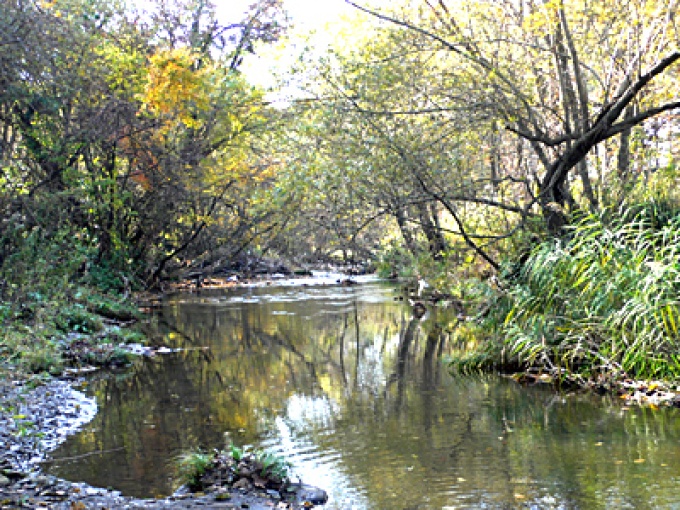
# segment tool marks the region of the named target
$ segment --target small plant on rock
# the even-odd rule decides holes
[[[232,443],[229,447],[230,452],[232,457],[234,461],[238,462],[242,460],[245,454],[245,450],[244,448],[240,448],[236,446]]]
[[[194,491],[201,490],[203,485],[201,480],[213,463],[213,455],[197,450],[182,454],[178,457],[176,466],[178,478],[182,483],[188,486],[190,490]]]
[[[282,457],[267,451],[257,452],[255,460],[262,466],[260,473],[261,477],[266,477],[284,480],[288,478],[291,470],[291,464]]]
[[[180,456],[177,462],[177,472],[179,481],[188,487],[192,491],[203,491],[210,492],[223,490],[229,488],[250,489],[255,488],[276,490],[283,493],[290,484],[290,465],[283,457],[267,451],[259,451],[251,454],[245,449],[230,444],[226,449],[209,454],[198,451],[190,452]]]

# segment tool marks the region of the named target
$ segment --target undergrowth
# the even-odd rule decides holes
[[[122,271],[104,270],[96,264],[96,248],[88,246],[71,233],[66,231],[49,234],[37,227],[24,233],[20,242],[14,242],[15,250],[1,255],[0,264],[0,367],[11,369],[12,373],[60,373],[67,366],[86,364],[119,365],[130,361],[115,345],[119,343],[139,340],[139,334],[132,329],[121,327],[135,321],[138,313],[129,300],[127,284],[129,280]]]
[[[481,322],[488,339],[477,349],[453,361],[454,368],[461,370],[495,367],[518,367],[545,370],[562,378],[580,381],[621,377],[676,379],[680,377],[680,209],[669,202],[653,201],[633,207],[605,210],[599,214],[586,216],[572,226],[564,238],[546,241],[536,246],[523,263],[508,264],[501,280],[501,290]]]

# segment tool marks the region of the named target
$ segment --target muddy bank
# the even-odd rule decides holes
[[[6,377],[0,380],[0,508],[32,508],[47,507],[55,509],[116,508],[246,508],[260,510],[275,508],[290,509],[309,507],[304,500],[304,491],[300,491],[296,500],[292,502],[283,502],[274,494],[235,490],[223,491],[219,494],[184,494],[162,499],[138,499],[124,496],[118,491],[92,487],[86,484],[66,481],[42,473],[40,464],[49,460],[49,453],[96,415],[96,402],[78,391],[74,390],[68,382],[54,379],[39,382],[13,381]]]

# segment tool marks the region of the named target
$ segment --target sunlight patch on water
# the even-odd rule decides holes
[[[321,451],[312,441],[301,439],[289,425],[288,420],[278,417],[275,421],[275,436],[270,439],[267,446],[271,449],[275,448],[277,452],[291,461],[294,474],[307,484],[328,489],[329,499],[328,503],[322,507],[326,510],[337,510],[364,509],[370,507],[365,496],[359,492],[346,474],[339,469],[342,465],[343,453],[330,450]],[[322,409],[324,405],[314,401],[312,414],[320,413],[327,416],[331,406]],[[308,410],[294,410],[297,404],[293,403],[293,413],[301,411],[300,419],[307,415]],[[326,399],[309,399],[313,400],[328,400]]]
[[[380,345],[384,342],[376,342],[376,344],[372,344],[366,347],[362,352],[365,362],[365,367],[356,375],[358,386],[365,389],[370,389],[376,391],[381,388],[387,377],[384,366],[381,359],[381,350]]]
[[[297,394],[293,394],[288,400],[286,404],[286,418],[302,428],[312,424],[316,427],[327,427],[332,425],[331,416],[337,418],[341,410],[337,404],[327,397],[311,397]]]

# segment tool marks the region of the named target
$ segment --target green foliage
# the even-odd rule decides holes
[[[243,459],[246,452],[244,448],[241,448],[236,446],[232,443],[229,448],[229,452],[232,458],[237,462],[241,461]]]
[[[56,346],[48,340],[37,347],[23,348],[21,347],[17,349],[20,364],[28,373],[43,373],[56,374],[60,373],[64,366],[63,360]]]
[[[680,207],[671,202],[651,202],[626,208],[607,209],[598,215],[588,215],[570,228],[568,239],[548,241],[537,246],[523,264],[514,267],[505,275],[508,287],[489,320],[503,344],[508,362],[528,367],[540,366],[562,375],[579,373],[587,377],[619,377],[625,375],[642,378],[680,378],[680,359],[677,354],[680,342]]]
[[[391,242],[379,253],[376,265],[376,273],[382,278],[388,278],[396,276],[409,278],[414,276],[415,266],[415,262],[413,257],[405,247],[395,242]]]
[[[0,302],[0,325],[2,324],[8,319],[12,316],[12,308],[9,304]]]
[[[271,452],[264,451],[260,451],[255,454],[255,459],[262,467],[260,475],[264,477],[274,477],[282,480],[287,479],[290,473],[291,464],[282,457]]]
[[[201,488],[201,479],[206,473],[208,469],[212,464],[213,456],[199,450],[194,451],[181,454],[176,460],[176,471],[178,479],[182,484],[186,484],[191,490],[197,490]]]
[[[97,264],[93,264],[87,273],[83,278],[83,283],[90,285],[104,292],[122,292],[129,289],[130,272],[123,269],[110,261],[106,260]]]
[[[199,450],[190,451],[179,456],[175,462],[176,475],[179,482],[186,485],[191,491],[197,491],[214,484],[230,484],[242,477],[247,477],[256,474],[272,483],[274,488],[287,485],[291,465],[280,456],[267,451],[247,452],[247,448],[241,448],[230,444],[226,450],[220,451],[216,450],[212,455]]]
[[[113,326],[108,328],[102,335],[103,341],[113,344],[144,344],[146,341],[146,337],[143,332],[136,328],[126,328],[115,326]]]
[[[40,373],[55,374],[60,373],[64,366],[64,361],[61,355],[59,344],[44,332],[35,332],[29,328],[18,329],[13,327],[7,327],[0,339],[0,367],[24,373]]]
[[[231,443],[228,447],[226,454],[230,456],[236,463],[240,462],[245,459],[252,460],[255,464],[260,466],[260,475],[263,477],[275,477],[282,480],[287,478],[290,474],[291,464],[281,456],[265,450],[258,450],[249,454],[247,447],[239,447]]]
[[[59,330],[64,333],[72,332],[89,334],[101,330],[103,326],[100,318],[87,310],[83,305],[76,303],[76,304],[64,307],[60,309],[57,315],[54,319],[54,323]]]
[[[74,298],[77,302],[81,304],[94,314],[110,319],[122,321],[132,321],[140,318],[140,314],[135,306],[123,296],[123,298],[112,292],[104,292],[98,287],[93,289],[89,287],[79,287],[79,290],[75,293]]]
[[[454,373],[468,375],[481,372],[486,371],[493,367],[497,360],[497,353],[491,353],[486,350],[478,349],[472,349],[474,350],[462,352],[455,356],[452,356],[446,360],[449,366]]]
[[[34,228],[22,233],[15,253],[11,254],[0,267],[0,281],[5,282],[0,300],[0,321],[3,327],[3,334],[0,338],[0,364],[8,368],[30,373],[59,373],[70,364],[121,365],[130,364],[129,354],[113,345],[133,341],[143,343],[143,337],[139,332],[105,324],[105,320],[112,321],[134,321],[138,313],[132,303],[121,301],[120,297],[87,284],[92,282],[87,275],[93,267],[93,251],[83,240],[70,236],[63,228],[52,234],[46,229]],[[73,351],[70,345],[76,340],[84,346]]]

